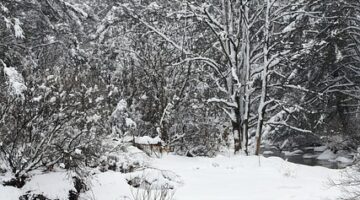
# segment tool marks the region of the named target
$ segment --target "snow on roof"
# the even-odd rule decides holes
[[[143,136],[141,137],[135,137],[135,143],[140,144],[156,144],[163,143],[163,139],[162,141],[161,138],[158,136],[154,138],[148,137],[150,136]]]

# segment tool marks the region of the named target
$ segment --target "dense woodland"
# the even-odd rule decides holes
[[[285,149],[295,146],[328,144],[337,149],[357,149],[360,141],[360,2],[353,0],[213,0],[44,0],[0,0],[0,158],[19,180],[27,173],[40,167],[60,165],[67,169],[97,166],[102,155],[109,151],[106,144],[110,140],[121,140],[129,136],[159,136],[170,150],[178,155],[199,156],[213,156],[224,148],[230,148],[236,153],[251,155],[261,153],[261,144],[265,142]]]

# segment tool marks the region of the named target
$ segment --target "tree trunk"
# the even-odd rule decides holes
[[[269,55],[269,43],[270,35],[269,37],[270,24],[270,20],[269,18],[270,14],[270,10],[271,4],[270,0],[267,0],[266,3],[265,23],[264,26],[264,35],[263,56],[263,69],[261,77],[262,81],[262,86],[259,105],[258,108],[258,118],[256,132],[256,144],[255,155],[259,155],[260,153],[261,138],[262,134],[262,129],[264,121],[264,116],[267,103],[266,101],[267,93],[267,80],[269,61],[268,57]]]
[[[232,121],[232,125],[234,137],[234,152],[235,154],[239,152],[242,148],[241,133],[241,127],[239,123],[237,122]]]
[[[255,140],[256,138],[256,144],[255,155],[259,155],[260,154],[261,138],[262,134],[263,120],[263,116],[259,116],[259,119],[257,124],[256,135]],[[262,113],[264,113],[263,111]]]
[[[250,44],[249,21],[249,6],[245,4],[244,13],[244,18],[245,16],[243,32],[245,44],[244,46],[245,50],[243,52],[245,71],[245,79],[243,84],[244,86],[244,110],[242,123],[243,139],[242,137],[243,142],[242,146],[244,147],[244,151],[248,156],[248,133],[250,105],[250,96],[251,94],[249,82],[250,78]]]

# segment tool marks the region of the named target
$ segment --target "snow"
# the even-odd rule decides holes
[[[349,164],[353,163],[353,159],[350,159],[349,156],[352,156],[348,153],[350,152],[342,151],[338,151],[336,154],[329,149],[327,149],[319,155],[318,155],[317,159],[320,160],[327,160],[331,162],[339,162],[345,164]],[[325,147],[321,148],[315,149],[318,151],[326,149]]]
[[[14,187],[4,187],[0,185],[0,195],[1,199],[8,200],[19,200],[19,196],[21,196],[21,194],[20,190]]]
[[[3,19],[4,17],[5,24],[7,29],[10,29],[12,24],[10,19],[9,19],[4,16]]]
[[[96,114],[95,114],[91,116],[88,116],[87,119],[87,123],[92,122],[98,122],[101,118],[101,116]]]
[[[334,153],[330,150],[326,150],[317,157],[318,160],[330,160],[328,161],[332,160],[335,160],[336,158],[336,154]]]
[[[68,199],[68,195],[70,190],[76,190],[73,186],[72,178],[65,172],[52,172],[54,173],[43,174],[32,177],[30,181],[21,189],[24,191],[31,191],[34,193],[39,194],[43,194],[43,195],[52,199],[66,200]]]
[[[183,184],[183,182],[180,177],[175,173],[171,171],[166,170],[162,170],[150,168],[141,171],[137,171],[132,173],[130,173],[126,176],[127,181],[134,180],[139,180],[140,185],[144,188],[149,187],[153,189],[170,188],[177,188]],[[149,183],[152,186],[148,186]]]
[[[75,151],[75,154],[81,155],[82,154],[82,150],[78,149],[75,149],[74,153]]]
[[[145,100],[149,99],[147,98],[149,97],[145,94],[141,96],[140,99]]]
[[[148,136],[143,136],[141,137],[135,137],[135,143],[140,144],[158,144],[163,142],[159,136],[158,136],[154,138],[152,138]]]
[[[286,27],[282,30],[282,33],[285,33],[290,32],[296,30],[296,23],[298,22],[294,21],[292,22]]]
[[[134,137],[129,135],[125,135],[127,136],[123,136],[121,139],[121,143],[119,144],[124,143],[128,143],[133,141]]]
[[[301,150],[296,150],[291,152],[287,151],[284,151],[285,156],[292,156],[301,154],[304,152]]]
[[[25,39],[23,30],[20,25],[22,24],[19,19],[15,18],[14,19],[14,26],[13,26],[15,34],[15,37],[18,38],[23,39],[24,37]]]
[[[318,155],[312,154],[304,154],[302,157],[306,159],[310,159],[318,157]]]
[[[53,172],[44,174],[38,173],[32,177],[31,177],[30,181],[27,182],[23,188],[19,189],[14,187],[8,186],[5,187],[0,184],[0,200],[18,200],[20,196],[25,195],[29,190],[33,194],[41,194],[51,199],[68,200],[68,195],[70,190],[75,190],[72,179],[69,173],[64,172]]]
[[[128,200],[127,196],[128,197],[132,197],[130,187],[127,183],[125,177],[125,175],[120,173],[111,171],[107,171],[107,172],[95,175],[95,176],[92,180],[92,186],[90,191],[88,191],[81,195],[82,199],[86,199],[107,200]]]
[[[34,103],[35,102],[39,102],[42,98],[41,94],[40,96],[36,97],[33,98]]]
[[[160,6],[155,2],[153,2],[148,5],[148,9],[152,10],[156,10],[161,8],[161,6]]]
[[[87,18],[88,16],[88,14],[83,10],[77,6],[75,5],[69,4],[71,3],[64,2],[65,5],[71,8],[75,11],[80,14],[84,17]]]
[[[101,96],[102,97],[97,97],[95,100],[96,103],[98,103],[104,100],[105,99]]]
[[[353,160],[345,157],[340,156],[336,158],[336,161],[343,163],[349,163],[349,164],[353,163]]]
[[[339,189],[327,186],[328,178],[336,179],[341,175],[341,170],[333,170],[321,167],[312,167],[290,163],[275,157],[267,158],[252,156],[247,157],[243,156],[232,156],[230,157],[220,156],[213,158],[198,157],[192,158],[169,155],[158,159],[154,159],[152,165],[154,168],[163,169],[169,172],[173,171],[172,183],[176,186],[175,195],[175,199],[180,200],[235,200],[240,198],[255,200],[302,200],[335,199],[341,194]],[[92,194],[97,200],[115,200],[126,199],[125,196],[131,196],[135,189],[131,189],[124,180],[130,176],[149,174],[148,180],[153,181],[164,181],[157,170],[150,169],[144,173],[142,171],[128,175],[112,172],[108,172],[97,174],[93,181],[93,187],[91,192],[87,192],[84,196],[88,196]]]
[[[239,199],[239,194],[243,199],[260,200],[272,199],[281,200],[289,200],[293,199],[304,200],[311,200],[327,198],[331,198],[335,199],[340,192],[334,188],[326,188],[327,178],[336,178],[339,172],[335,170],[326,169],[322,167],[312,167],[294,164],[286,162],[282,159],[273,157],[267,158],[252,156],[247,157],[243,156],[230,157],[220,156],[213,159],[209,158],[189,158],[173,156],[167,156],[162,159],[158,159],[154,164],[157,167],[161,167],[175,172],[183,178],[184,182],[184,186],[177,189],[175,195],[176,199],[197,200],[216,200],[220,199],[227,200],[232,200]],[[211,166],[215,162],[221,166],[215,167]]]
[[[116,109],[115,109],[114,113],[118,111],[123,111],[127,108],[127,104],[125,100],[120,100],[117,105]]]
[[[4,72],[6,75],[8,79],[10,88],[11,94],[15,96],[23,96],[23,93],[27,88],[24,82],[24,80],[21,74],[17,72],[17,71],[15,68],[11,67],[6,67],[4,64]]]
[[[51,103],[57,102],[56,101],[56,97],[51,97],[49,101]]]
[[[126,118],[125,121],[126,126],[128,127],[132,127],[136,128],[136,123],[130,118]]]
[[[4,6],[4,5],[0,3],[0,7],[3,12],[8,13],[9,12],[8,8]]]
[[[318,146],[320,147],[315,147],[314,150],[316,152],[323,152],[324,151],[329,147],[325,146]]]
[[[341,61],[343,58],[342,52],[340,51],[337,45],[335,45],[336,59],[336,63]]]
[[[80,199],[115,200],[122,200],[129,199],[141,189],[131,187],[127,182],[136,178],[146,184],[154,183],[156,187],[167,185],[174,189],[175,194],[174,199],[179,200],[235,200],[240,199],[261,200],[317,200],[322,199],[331,200],[335,200],[342,194],[340,188],[334,187],[329,187],[329,180],[339,180],[344,170],[335,170],[322,167],[313,167],[302,165],[293,164],[276,157],[267,158],[254,156],[218,156],[214,158],[200,157],[195,157],[191,158],[172,155],[165,155],[161,158],[152,158],[150,167],[131,173],[124,173],[109,171],[101,173],[98,170],[91,180],[91,190],[81,194]],[[12,200],[18,199],[18,195],[30,190],[47,195],[51,198],[67,199],[68,190],[73,189],[71,178],[63,172],[52,172],[48,174],[41,174],[33,177],[30,182],[25,185],[23,189],[16,189],[12,187],[4,187],[0,185],[0,195],[1,199]]]
[[[270,151],[265,151],[264,150],[263,155],[270,155],[275,153],[271,151]]]

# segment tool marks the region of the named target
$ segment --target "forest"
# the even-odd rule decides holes
[[[356,0],[0,0],[0,200],[212,200],[281,200],[360,199],[360,86],[360,2]],[[323,182],[331,188],[325,192]],[[273,192],[283,187],[283,192]],[[258,196],[260,191],[266,196]]]

